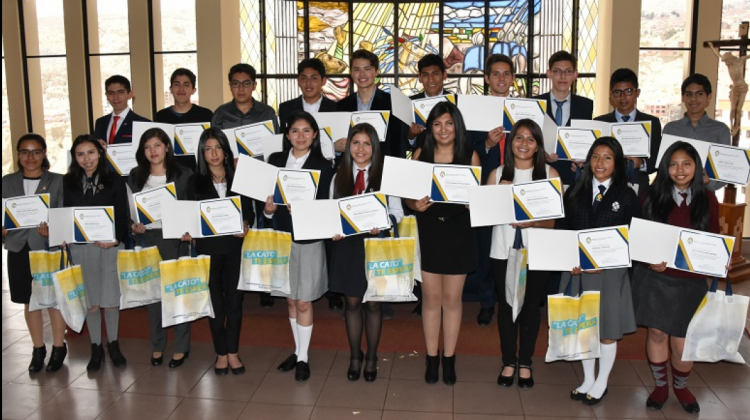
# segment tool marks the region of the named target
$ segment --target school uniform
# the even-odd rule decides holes
[[[318,112],[333,112],[337,111],[337,102],[329,99],[323,95],[318,102],[312,105],[305,102],[302,96],[293,99],[282,103],[279,106],[279,117],[281,130],[284,130],[292,114],[297,111]]]
[[[95,123],[94,132],[95,137],[109,144],[120,144],[133,142],[132,134],[133,122],[150,122],[150,120],[137,114],[129,108],[116,115],[111,113],[97,119]],[[112,137],[113,126],[115,125],[115,116],[117,120],[114,137]],[[135,143],[141,140],[136,138]]]
[[[391,115],[389,122],[385,141],[380,143],[383,156],[406,157],[406,148],[401,142],[401,131],[398,123],[392,113],[391,99],[390,94],[376,88],[369,104],[364,104],[359,101],[359,96],[356,92],[337,102],[337,111],[342,112],[375,111],[390,111]],[[341,158],[337,157],[337,163]]]
[[[163,109],[157,112],[154,118],[154,122],[171,124],[176,125],[181,124],[210,123],[214,114],[210,109],[193,104],[191,108],[186,113],[177,113],[172,106]],[[183,156],[175,156],[178,163],[194,172],[196,171],[196,155],[185,155]],[[135,140],[140,142],[140,139]]]
[[[423,147],[426,137],[426,130],[421,133],[414,139],[407,139],[409,143],[409,148],[413,150],[421,149]],[[425,91],[424,91],[417,94],[411,96],[408,98],[412,100],[424,99],[428,97]],[[452,93],[444,89],[439,96],[452,94]],[[410,127],[410,123],[407,123],[405,129],[406,129],[405,134],[408,133]]]

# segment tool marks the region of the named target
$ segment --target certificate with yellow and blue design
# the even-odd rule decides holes
[[[549,179],[512,185],[512,190],[515,218],[516,222],[536,221],[562,218],[565,216],[563,203],[562,199],[563,195],[562,183],[559,178]]]
[[[48,218],[50,202],[50,194],[41,194],[3,199],[3,210],[4,216],[3,227],[8,230],[35,228],[43,222],[47,222]]]
[[[273,123],[271,120],[244,126],[234,129],[234,135],[237,146],[238,153],[242,155],[253,156],[260,156],[264,155],[262,138],[275,135],[275,131]]]
[[[114,209],[111,205],[106,207],[85,207],[73,208],[73,234],[74,242],[79,243],[106,242],[115,242],[115,234]]]
[[[628,234],[629,234],[627,225],[612,227],[577,231],[580,264],[581,270],[590,270],[609,269],[630,267],[631,263]]]
[[[537,123],[540,127],[544,126],[547,104],[547,100],[541,100],[521,98],[505,98],[503,112],[504,113],[503,126],[506,131],[511,131],[516,122],[522,119],[530,119]]]
[[[162,207],[164,202],[170,200],[176,200],[176,188],[174,183],[170,183],[163,186],[132,194],[131,198],[132,202],[131,211],[131,217],[138,223],[148,225],[162,220]]]
[[[346,236],[368,232],[374,229],[389,229],[391,226],[385,194],[379,193],[369,193],[338,200],[338,205],[341,221],[342,232]]]
[[[413,112],[414,116],[414,122],[420,125],[425,126],[430,113],[437,104],[441,102],[450,102],[454,104],[456,103],[455,97],[453,94],[449,94],[430,98],[416,99],[412,101]]]
[[[443,165],[437,164],[433,166],[432,176],[431,199],[435,202],[441,202],[461,204],[469,204],[468,188],[474,186],[479,186],[481,182],[481,167],[458,165]]]
[[[579,128],[559,127],[557,131],[557,136],[555,146],[555,152],[560,160],[585,161],[589,150],[595,141],[603,134],[598,130]]]
[[[233,235],[243,233],[244,229],[242,211],[242,207],[240,197],[226,197],[228,198],[201,201],[199,207],[201,223],[201,231],[202,237],[208,237],[229,235]]]
[[[725,278],[727,274],[727,267],[731,259],[735,238],[733,237],[715,234],[689,229],[680,229],[673,266],[680,270],[703,274],[707,276]]]
[[[178,156],[195,155],[200,137],[205,130],[209,129],[211,125],[209,121],[204,123],[181,124],[174,126],[174,134],[173,138],[174,142],[174,154]]]
[[[709,178],[720,181],[745,186],[750,182],[750,150],[725,145],[715,144],[710,144],[708,152],[705,167],[706,172]]]
[[[390,115],[390,111],[361,111],[352,113],[351,116],[350,126],[353,127],[358,124],[367,123],[373,127],[378,135],[380,143],[386,141],[386,137],[389,119]]]
[[[279,169],[278,171],[273,202],[278,205],[284,205],[295,202],[315,200],[320,177],[320,170],[305,170]]]

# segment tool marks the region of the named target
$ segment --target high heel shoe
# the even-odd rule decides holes
[[[229,367],[228,360],[227,361],[227,366],[223,368],[219,368],[215,366],[217,362],[218,364],[219,356],[217,356],[214,366],[214,371],[217,376],[220,376],[227,375],[229,371]]]
[[[45,358],[47,353],[45,344],[40,347],[33,347],[32,357],[31,361],[27,370],[31,373],[35,373],[39,372],[44,368],[44,364]]]
[[[376,380],[377,376],[378,369],[377,367],[378,357],[376,356],[373,358],[369,356],[366,359],[366,368],[363,374],[365,382],[372,382]],[[372,366],[369,365],[372,363]]]
[[[444,355],[442,356],[443,378],[443,382],[448,385],[453,385],[456,383],[456,379],[455,364],[456,358],[455,353],[453,356],[447,357]]]
[[[358,356],[354,357],[354,356],[350,358],[350,363],[349,368],[347,373],[347,377],[349,381],[355,381],[359,380],[362,368],[363,354],[360,349]]]
[[[429,384],[434,384],[438,382],[439,377],[440,355],[438,351],[438,355],[434,356],[426,355],[426,363],[425,382]]]
[[[61,347],[52,346],[51,355],[46,368],[46,372],[55,372],[59,370],[62,366],[65,359],[67,355],[67,346],[65,342]]]

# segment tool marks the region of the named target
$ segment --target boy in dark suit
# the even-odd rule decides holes
[[[419,74],[418,79],[424,88],[423,92],[409,97],[413,100],[421,99],[450,94],[451,92],[444,90],[444,83],[447,78],[447,70],[444,60],[439,56],[435,54],[427,54],[418,61],[418,68]],[[412,122],[408,132],[407,139],[411,149],[416,150],[423,146],[425,139],[425,127]]]
[[[109,114],[97,119],[95,123],[94,133],[103,145],[112,144],[130,143],[133,141],[132,136],[132,123],[135,121],[149,122],[150,120],[139,115],[131,110],[128,103],[133,97],[133,93],[130,82],[126,77],[119,75],[115,75],[108,78],[105,82],[105,92],[108,102],[114,110]]]
[[[316,58],[308,58],[299,63],[297,81],[302,95],[297,98],[281,103],[279,107],[279,112],[280,126],[282,130],[286,127],[286,123],[291,115],[296,111],[303,110],[310,113],[321,112],[334,112],[338,109],[335,101],[329,99],[323,95],[322,89],[325,85],[327,80],[325,66],[322,61]]]

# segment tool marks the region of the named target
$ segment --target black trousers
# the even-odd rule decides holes
[[[209,319],[209,323],[216,353],[221,356],[237,353],[239,348],[239,339],[242,321],[242,304],[245,292],[237,289],[240,274],[241,254],[239,250],[230,254],[211,255],[209,289],[215,317]]]
[[[547,284],[550,278],[550,273],[546,271],[527,271],[526,293],[523,305],[515,323],[512,317],[512,307],[506,301],[505,284],[507,260],[491,259],[492,268],[499,305],[497,320],[500,339],[503,364],[531,366],[532,362],[531,358],[534,352],[541,321],[541,307],[540,303],[546,296]]]

